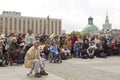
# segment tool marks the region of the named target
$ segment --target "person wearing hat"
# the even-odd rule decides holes
[[[24,63],[26,68],[28,68],[33,69],[34,67],[35,77],[41,77],[41,75],[48,75],[47,71],[46,73],[45,70],[45,60],[40,57],[40,50],[39,45],[39,41],[35,41],[34,40],[33,45],[27,52],[25,58],[25,62]]]

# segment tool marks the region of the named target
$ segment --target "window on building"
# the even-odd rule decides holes
[[[22,32],[21,31],[21,19],[20,17],[19,22],[18,33]]]
[[[25,23],[26,23],[25,19],[23,19],[23,32],[25,35]]]
[[[8,35],[7,31],[8,27],[8,18],[5,18],[5,34]]]
[[[46,25],[46,21],[44,21],[44,31],[46,34],[46,29],[47,29]]]
[[[38,19],[36,19],[36,33],[38,33]]]
[[[50,20],[48,20],[47,27],[48,34],[50,34]]]
[[[32,28],[31,28],[34,32],[34,19],[32,19]]]
[[[28,18],[27,23],[28,28],[27,28],[29,31],[30,27],[30,18],[29,20]]]
[[[3,26],[3,17],[0,17],[0,34],[2,32]]]
[[[12,31],[12,18],[10,18],[10,34]]]
[[[16,30],[17,26],[17,19],[15,17],[14,22],[14,29],[16,33],[17,28]]]
[[[51,21],[51,31],[53,34],[53,21]]]
[[[61,21],[59,21],[59,34],[61,34]]]
[[[55,34],[57,34],[57,21],[55,21]]]
[[[42,34],[42,20],[40,20],[40,34]]]

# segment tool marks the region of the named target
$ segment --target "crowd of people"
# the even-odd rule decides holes
[[[49,54],[53,54],[53,58],[51,62],[56,63],[58,59],[59,58],[61,58],[63,60],[70,59],[74,57],[77,58],[88,59],[92,59],[96,57],[105,58],[106,58],[109,56],[119,56],[120,54],[120,37],[114,38],[116,37],[110,36],[97,36],[99,35],[91,36],[85,36],[79,35],[73,34],[75,35],[64,34],[60,36],[55,34],[54,34],[50,36],[44,34],[42,35],[36,35],[32,33],[32,30],[28,30],[28,32],[27,34],[23,34],[15,35],[15,33],[11,33],[10,35],[0,39],[0,66],[6,66],[15,62],[19,64],[25,64],[25,67],[30,68],[32,69],[34,66],[35,76],[37,77],[41,77],[40,73],[44,75],[48,75],[49,74],[45,72],[45,60],[49,60]]]

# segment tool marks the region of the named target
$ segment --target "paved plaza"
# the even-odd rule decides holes
[[[120,57],[109,57],[107,58],[103,58],[87,59],[83,59],[75,58],[67,60],[64,60],[63,63],[59,64],[49,63],[47,60],[46,63],[47,68],[46,69],[49,74],[48,76],[43,76],[40,78],[35,78],[33,73],[31,76],[27,76],[27,73],[31,70],[24,68],[24,65],[18,65],[14,64],[13,66],[4,67],[0,67],[0,80],[120,80]]]

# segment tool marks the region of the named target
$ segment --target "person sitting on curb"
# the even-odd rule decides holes
[[[35,41],[34,40],[33,45],[27,52],[25,58],[25,63],[24,63],[26,68],[32,68],[30,69],[34,68],[35,76],[36,77],[41,77],[41,75],[48,75],[47,71],[46,73],[45,70],[45,60],[41,58],[39,52],[40,52],[39,45],[39,41]]]

